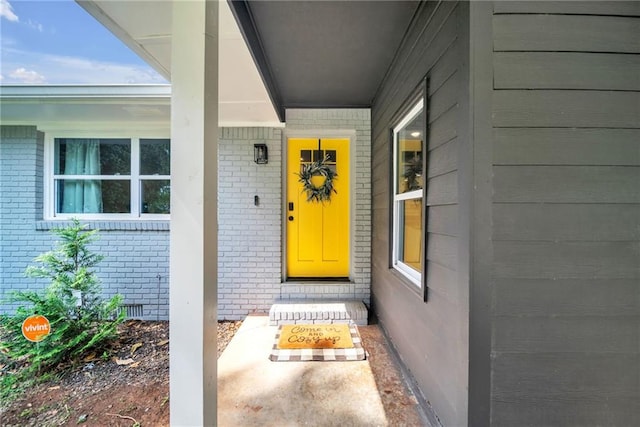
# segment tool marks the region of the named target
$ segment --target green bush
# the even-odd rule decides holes
[[[13,315],[0,315],[1,337],[0,351],[8,362],[10,368],[26,377],[44,373],[64,364],[73,363],[86,353],[103,351],[117,335],[117,327],[124,320],[125,312],[121,310],[122,296],[117,295],[108,300],[103,300],[100,295],[99,280],[92,269],[104,258],[88,249],[88,245],[98,239],[97,230],[88,231],[75,218],[68,227],[52,230],[60,239],[56,249],[38,256],[35,261],[38,265],[28,267],[25,273],[27,277],[47,278],[50,282],[46,289],[40,292],[28,291],[12,292],[8,302],[21,304]],[[50,334],[38,343],[27,341],[22,334],[22,322],[33,314],[44,315],[50,321]],[[12,383],[13,379],[3,378],[3,382]],[[83,293],[81,299],[76,296],[77,290]]]

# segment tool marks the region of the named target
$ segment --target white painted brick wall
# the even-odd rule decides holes
[[[287,110],[287,129],[322,130],[356,130],[355,181],[355,220],[353,283],[301,285],[281,283],[282,265],[282,130],[273,128],[220,128],[219,157],[218,221],[219,229],[218,315],[220,319],[241,319],[253,311],[268,312],[273,302],[280,299],[311,298],[355,299],[370,303],[370,187],[370,111],[366,109],[341,109],[337,110]],[[2,126],[0,142],[0,277],[1,299],[7,291],[14,289],[36,289],[44,287],[47,283],[23,277],[23,272],[35,256],[52,248],[53,236],[47,231],[60,222],[42,221],[43,143],[38,141],[35,127]],[[91,227],[101,229],[101,238],[94,249],[106,256],[98,272],[105,296],[122,293],[127,304],[143,304],[146,319],[168,319],[169,221],[91,221]],[[267,143],[270,163],[258,166],[253,159],[253,143]],[[256,194],[260,198],[258,207],[253,204]]]
[[[11,290],[41,289],[47,286],[47,281],[24,277],[24,272],[36,256],[53,248],[56,237],[48,230],[65,224],[58,221],[42,221],[43,203],[43,158],[44,148],[41,133],[37,133],[35,127],[13,126],[0,126],[0,300],[5,299]],[[150,319],[168,319],[169,225],[168,221],[157,222],[145,221],[91,221],[90,228],[100,228],[100,240],[93,244],[92,249],[105,256],[96,271],[101,281],[104,296],[108,297],[121,292],[126,304],[142,304],[144,308],[143,317]],[[10,305],[0,306],[0,311],[11,310]]]
[[[218,207],[219,238],[218,283],[218,319],[241,319],[251,312],[268,312],[272,303],[280,296],[282,239],[281,222],[282,196],[281,192],[282,150],[282,136],[280,128],[222,128],[218,154],[219,178]],[[259,165],[254,162],[254,147],[255,143],[267,143],[269,158],[268,164]],[[259,206],[254,205],[254,196],[259,196]]]

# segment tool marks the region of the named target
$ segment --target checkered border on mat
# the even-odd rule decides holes
[[[283,324],[278,329],[269,359],[272,361],[356,361],[365,360],[366,356],[366,352],[362,346],[361,339],[356,325],[349,325],[351,336],[354,346],[353,348],[339,349],[279,349],[278,344]]]

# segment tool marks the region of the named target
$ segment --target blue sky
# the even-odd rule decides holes
[[[0,84],[101,84],[166,83],[165,79],[157,73],[83,9],[74,0],[0,0]]]

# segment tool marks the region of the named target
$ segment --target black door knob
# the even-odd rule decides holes
[[[293,221],[294,219],[294,217],[293,216],[289,216],[288,219],[289,221]]]

